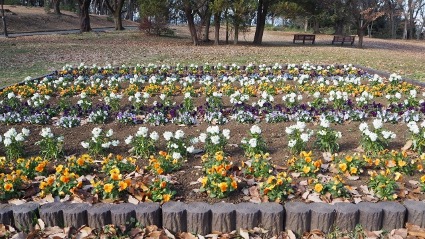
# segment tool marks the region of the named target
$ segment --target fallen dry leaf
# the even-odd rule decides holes
[[[402,151],[406,151],[411,148],[412,144],[413,146],[413,141],[412,140],[408,140],[405,144],[401,149]]]
[[[296,235],[291,231],[293,230],[287,230],[287,232],[289,239],[296,239]]]
[[[239,230],[239,234],[242,238],[246,239],[250,239],[248,230],[242,229]]]

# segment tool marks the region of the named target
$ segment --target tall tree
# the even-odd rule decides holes
[[[349,0],[347,6],[349,10],[352,15],[352,22],[356,25],[357,29],[358,41],[358,47],[362,49],[363,45],[364,33],[367,26],[378,18],[384,15],[385,13],[384,9],[380,8],[383,6],[383,0]]]
[[[234,38],[234,44],[238,44],[239,38],[240,26],[241,28],[244,24],[246,25],[251,20],[250,17],[253,12],[255,8],[255,2],[252,0],[232,0],[230,6],[231,14],[232,12],[231,17],[233,22]]]
[[[168,0],[139,0],[140,8],[140,15],[142,20],[140,28],[150,33],[154,33],[158,35],[167,27],[167,23],[169,19],[170,7]]]
[[[265,27],[266,19],[269,9],[270,5],[272,4],[272,0],[260,0],[258,1],[257,10],[257,21],[253,44],[261,44]]]
[[[194,9],[195,11],[194,3],[190,0],[182,0],[183,2],[183,10],[187,19],[189,30],[191,35],[192,43],[195,45],[199,45],[199,41],[195,23],[194,18]]]
[[[90,18],[89,11],[91,0],[78,0],[79,5],[80,23],[80,31],[83,32],[88,32],[92,30],[90,24]]]
[[[59,15],[61,15],[60,6],[60,0],[52,0],[53,10],[54,10],[54,14]]]
[[[214,0],[209,4],[211,5],[210,7],[212,11],[214,20],[214,33],[215,31],[214,38],[214,45],[218,45],[219,43],[220,34],[221,16],[226,6],[226,1],[224,0]]]
[[[114,19],[115,26],[115,30],[124,30],[124,28],[122,24],[122,10],[125,0],[112,0],[112,3],[109,2],[109,0],[105,0],[105,3],[110,11],[112,12]]]

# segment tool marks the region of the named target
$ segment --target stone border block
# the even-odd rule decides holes
[[[341,202],[340,203],[336,203],[334,204],[335,208],[335,218],[334,222],[335,222],[334,226],[339,228],[341,230],[346,231],[350,231],[354,230],[359,220],[359,210],[357,205],[356,204]]]
[[[0,222],[1,224],[13,226],[14,225],[13,214],[13,209],[12,205],[6,204],[0,204]]]
[[[262,203],[258,205],[260,210],[260,223],[261,227],[265,229],[270,231],[271,235],[276,235],[284,229],[284,217],[285,213],[284,208],[281,204],[270,202],[272,203]]]
[[[236,213],[236,230],[241,229],[253,229],[253,228],[258,226],[260,221],[260,211],[258,205],[253,203],[243,202],[245,203],[241,203],[237,204],[235,209]]]
[[[290,202],[285,204],[285,210],[286,214],[285,223],[285,230],[289,230],[293,231],[299,237],[302,233],[310,231],[310,220],[311,212],[310,208],[307,204],[299,202]]]
[[[423,228],[425,227],[425,202],[419,201],[407,200],[403,203],[407,211],[407,218],[406,222],[414,224],[419,226]]]
[[[168,202],[162,205],[162,219],[163,227],[169,230],[174,233],[182,232],[186,232],[187,230],[187,216],[186,211],[187,205],[181,202]]]
[[[332,226],[334,225],[335,211],[335,206],[329,204],[323,203],[313,203],[309,204],[311,212],[311,216],[310,229],[312,230],[317,229],[325,233],[327,233],[332,230]]]
[[[202,202],[192,202],[194,203],[189,203],[187,206],[187,231],[192,233],[196,235],[206,235],[210,233],[211,233],[211,217],[212,219],[211,212],[211,208],[209,204]]]
[[[154,225],[158,226],[159,228],[162,227],[161,218],[162,217],[161,208],[159,204],[157,203],[143,202],[145,203],[140,203],[135,207],[136,219],[143,227]]]
[[[72,227],[79,228],[84,225],[88,225],[87,212],[87,211],[90,207],[90,205],[85,203],[76,203],[74,204],[70,203],[68,204],[64,204],[63,206],[63,210],[64,226],[67,227]]]
[[[222,203],[217,203],[212,205],[211,207],[212,215],[212,221],[211,226],[212,232],[230,232],[234,230],[236,230],[236,214],[235,210],[236,208],[234,204],[227,203],[221,202]]]
[[[120,226],[124,226],[127,228],[132,228],[135,224],[136,219],[136,215],[135,211],[136,205],[129,203],[124,203],[120,204],[116,204],[111,206],[110,211],[111,222],[113,225]]]
[[[21,231],[26,230],[33,230],[38,218],[39,218],[38,214],[39,204],[31,202],[32,203],[27,203],[19,205],[15,205],[11,208],[13,208],[13,214],[14,224],[15,228],[16,228]]]
[[[376,231],[381,229],[382,227],[383,210],[379,206],[377,203],[365,202],[361,202],[358,204],[359,210],[359,222],[363,227],[365,229],[369,231]]]
[[[87,214],[88,226],[93,229],[97,228],[101,228],[103,226],[110,224],[112,224],[111,217],[111,211],[110,211],[113,205],[104,203],[98,203],[100,204],[95,204],[90,207],[87,211]]]
[[[392,229],[396,229],[403,228],[405,223],[406,213],[406,208],[402,205],[400,203],[394,202],[379,202],[377,206],[383,209],[382,229],[384,230],[391,231]]]
[[[40,216],[40,217],[43,221],[47,227],[51,227],[55,226],[64,227],[63,212],[63,207],[64,203],[56,202],[52,202],[54,203],[48,203],[40,206],[39,210]]]

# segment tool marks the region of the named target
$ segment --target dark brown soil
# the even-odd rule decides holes
[[[88,123],[78,127],[67,129],[56,126],[50,126],[55,134],[65,136],[64,155],[80,155],[87,152],[79,143],[90,138],[92,129],[97,126],[107,130],[112,128],[114,132],[114,138],[120,140],[120,145],[112,150],[111,153],[129,156],[130,146],[125,145],[124,140],[130,135],[134,135],[140,126],[146,126],[150,131],[156,131],[160,134],[159,149],[165,150],[165,143],[161,133],[168,131],[173,132],[178,129],[182,129],[186,134],[188,138],[196,137],[209,126],[206,122],[200,121],[198,125],[192,126],[181,126],[170,123],[163,126],[152,126],[144,124],[134,125],[125,125],[111,119],[108,123],[101,125]],[[241,180],[237,191],[231,194],[228,198],[220,199],[212,199],[203,193],[195,192],[201,187],[200,183],[194,184],[203,174],[201,168],[195,166],[202,166],[200,155],[191,155],[179,171],[172,173],[171,177],[176,183],[173,188],[177,191],[176,198],[185,202],[197,201],[214,202],[225,201],[235,203],[248,200],[251,198],[244,194],[242,189],[248,187],[245,181]],[[271,160],[278,172],[288,168],[287,161],[291,154],[288,150],[285,128],[295,122],[267,123],[263,120],[259,125],[271,156]],[[248,160],[243,154],[242,148],[238,147],[243,137],[247,137],[251,124],[243,124],[231,120],[226,124],[219,127],[230,129],[231,135],[226,151],[231,157],[235,165],[240,166],[242,161]],[[359,145],[360,135],[358,128],[360,122],[346,122],[341,125],[335,124],[331,127],[342,132],[343,137],[339,140],[341,153],[353,154]],[[26,156],[37,156],[39,148],[34,143],[40,140],[39,133],[44,126],[23,124],[11,126],[4,125],[0,127],[0,134],[4,134],[11,127],[18,129],[26,126],[32,132],[26,145]],[[384,127],[389,129],[396,133],[397,137],[395,141],[391,142],[388,149],[400,150],[408,139],[407,126],[402,123],[397,124],[385,124]],[[346,180],[347,185],[358,187],[367,184],[369,177],[365,171],[361,178],[355,181]],[[308,150],[313,150],[315,158],[322,158],[322,152],[317,151],[313,145],[314,137],[309,141]],[[412,179],[419,181],[420,174],[413,177],[404,177],[404,184],[409,187],[408,181]],[[197,106],[203,105],[206,97],[199,97],[194,99]],[[307,123],[307,128],[314,130],[318,127],[316,123]],[[138,164],[142,167],[147,165],[147,159],[139,159]],[[299,182],[307,178],[295,178],[293,184],[297,188]],[[302,200],[300,192],[291,200]],[[228,98],[224,96],[225,107],[230,107]],[[181,96],[176,96],[174,101],[181,102]],[[4,149],[0,146],[0,156],[5,154]],[[416,194],[414,197],[424,199],[423,195]],[[278,95],[274,99],[282,98]],[[123,103],[128,102],[124,98]]]

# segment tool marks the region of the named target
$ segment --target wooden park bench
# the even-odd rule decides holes
[[[352,46],[355,40],[355,36],[334,36],[333,41],[332,39],[332,44],[337,43],[341,43],[342,46],[345,43],[350,43]]]
[[[295,41],[301,41],[302,39],[303,43],[304,45],[305,43],[305,41],[311,41],[313,45],[315,42],[315,35],[309,34],[295,34],[293,39],[293,43],[295,43]]]

